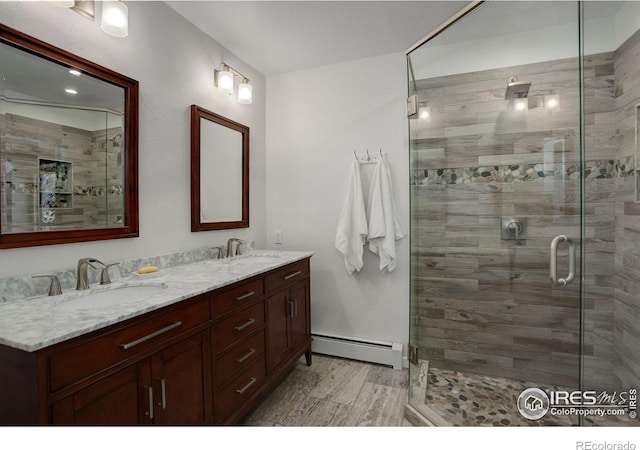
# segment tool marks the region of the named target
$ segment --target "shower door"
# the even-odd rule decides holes
[[[582,289],[591,289],[591,308],[609,284],[596,274],[582,281],[582,235],[602,242],[596,251],[609,256],[604,233],[611,231],[605,221],[583,227],[582,188],[581,78],[578,4],[573,2],[546,2],[542,9],[537,2],[509,1],[484,3],[408,54],[410,96],[416,100],[416,112],[410,118],[411,186],[411,241],[410,408],[437,425],[577,425],[578,417],[547,417],[533,421],[522,416],[516,408],[519,395],[527,388],[575,390],[580,387],[581,363]],[[596,196],[586,212],[605,215],[607,196]],[[597,56],[585,62],[595,73],[610,61]],[[601,96],[597,80],[584,81],[592,95]]]

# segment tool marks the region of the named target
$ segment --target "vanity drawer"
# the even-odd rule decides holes
[[[215,319],[235,309],[251,302],[257,299],[264,294],[263,279],[259,279],[232,288],[219,294],[214,295],[211,304],[212,318]]]
[[[215,383],[218,388],[247,368],[260,359],[264,360],[264,352],[265,346],[264,329],[252,336],[248,337],[218,359],[215,364]]]
[[[146,320],[131,324],[125,328],[119,327],[114,331],[99,334],[87,341],[82,341],[77,345],[50,356],[48,359],[50,391],[53,392],[70,385],[111,366],[116,364],[178,335],[209,320],[209,303],[207,298],[187,304],[182,307]]]
[[[245,371],[225,388],[218,393],[216,400],[216,414],[219,421],[235,411],[237,405],[249,399],[254,392],[262,385],[265,379],[265,368],[264,358],[263,358]]]
[[[217,354],[244,338],[252,334],[259,329],[263,328],[265,323],[264,304],[263,300],[250,307],[242,310],[213,326],[213,344]]]
[[[309,275],[309,265],[308,260],[303,260],[283,267],[275,270],[267,275],[265,279],[266,292],[270,292],[275,291],[281,288]]]

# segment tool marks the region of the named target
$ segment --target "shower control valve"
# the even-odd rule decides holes
[[[501,238],[504,240],[514,240],[518,241],[522,239],[526,239],[527,235],[526,230],[527,218],[523,218],[503,217],[501,220]]]

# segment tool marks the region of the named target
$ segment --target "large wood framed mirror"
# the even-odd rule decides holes
[[[138,82],[78,56],[0,24],[0,249],[134,237],[138,236]]]
[[[249,227],[249,128],[198,106],[192,104],[191,109],[191,230],[195,232]]]

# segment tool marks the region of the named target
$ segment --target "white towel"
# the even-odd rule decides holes
[[[363,250],[367,233],[367,225],[365,207],[360,174],[360,166],[358,161],[354,160],[350,169],[347,195],[344,201],[336,233],[335,242],[335,247],[344,255],[345,269],[350,275],[355,271],[360,271],[363,265]]]
[[[379,256],[380,263],[379,270],[391,272],[396,268],[396,245],[395,241],[404,238],[406,234],[398,213],[393,196],[390,170],[385,158],[381,156],[376,167],[370,189],[369,202],[369,228],[368,237],[370,250]]]

